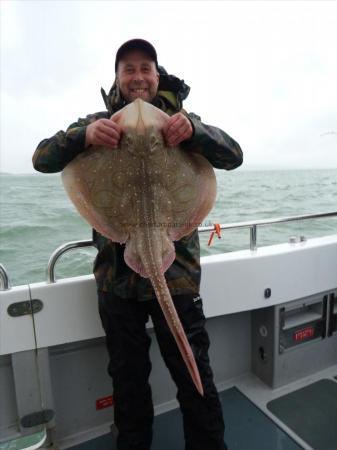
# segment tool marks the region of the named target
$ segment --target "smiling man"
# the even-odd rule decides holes
[[[98,250],[94,270],[97,285],[100,315],[107,338],[107,345],[110,358],[108,370],[113,380],[113,392],[115,407],[115,423],[118,429],[117,450],[150,450],[152,439],[152,428],[154,415],[149,377],[151,369],[149,350],[151,340],[146,331],[146,323],[151,315],[161,353],[173,379],[177,386],[177,396],[184,419],[185,450],[227,450],[224,440],[224,425],[221,407],[208,357],[209,339],[206,330],[201,298],[199,294],[201,273],[199,239],[197,230],[175,243],[176,259],[166,272],[165,277],[174,303],[195,357],[204,390],[204,397],[199,394],[192,381],[156,298],[150,280],[141,277],[126,265],[123,257],[125,245],[113,243],[93,229],[93,241]],[[101,89],[107,111],[92,114],[69,126],[66,132],[62,131],[40,143],[33,156],[33,163],[36,170],[49,173],[60,171],[80,153],[94,145],[104,145],[114,151],[119,145],[121,130],[118,124],[110,119],[111,115],[137,98],[141,98],[166,112],[171,117],[163,133],[167,146],[181,145],[182,150],[200,152],[214,167],[230,170],[242,164],[242,152],[239,145],[222,130],[202,123],[199,116],[182,110],[182,103],[189,93],[189,88],[183,81],[172,75],[168,75],[164,68],[158,65],[156,49],[150,43],[141,39],[134,39],[123,44],[116,53],[115,66],[115,80],[108,95]]]
[[[116,55],[116,61],[115,65],[116,77],[115,81],[116,87],[126,102],[132,102],[138,97],[148,102],[152,102],[157,94],[160,78],[156,52],[150,43],[139,39],[126,42],[121,46]],[[120,127],[111,120],[102,119],[89,125],[86,135],[86,146],[91,145],[104,145],[113,148],[117,148],[120,138],[121,131]],[[192,137],[193,129],[190,121],[183,113],[179,112],[172,116],[164,132],[164,136],[168,145],[175,146]]]
[[[142,98],[144,101],[151,102],[156,95],[159,82],[159,74],[155,65],[155,64],[145,52],[140,50],[130,50],[124,55],[122,54],[117,68],[116,79],[117,84],[122,92],[124,97],[131,102],[137,98]]]

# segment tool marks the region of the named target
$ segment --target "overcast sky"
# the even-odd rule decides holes
[[[114,57],[117,49],[127,39],[140,37],[150,40],[157,49],[159,63],[191,86],[189,98],[185,102],[185,108],[200,115],[203,122],[220,127],[239,142],[244,152],[244,168],[337,168],[337,1],[306,2],[208,1],[131,2],[103,1],[0,1],[1,14],[1,171],[19,173],[33,172],[31,157],[38,143],[81,117],[105,108],[99,92],[101,86],[108,90],[114,80]]]

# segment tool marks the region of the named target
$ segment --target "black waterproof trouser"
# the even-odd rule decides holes
[[[146,330],[146,323],[151,316],[162,356],[178,389],[177,396],[183,416],[183,420],[186,450],[226,450],[224,439],[224,423],[218,394],[214,384],[208,356],[209,338],[204,326],[205,322],[201,298],[196,295],[173,296],[173,300],[196,360],[204,390],[204,398],[199,394],[194,385],[169,328],[157,300],[152,300],[140,302],[135,299],[122,299],[110,293],[98,291],[100,317],[107,337],[107,346],[110,358],[108,370],[113,382],[113,393],[115,408],[115,423],[118,429],[117,450],[150,450],[152,439],[153,407],[151,389],[148,381],[151,369],[149,354],[151,340]]]

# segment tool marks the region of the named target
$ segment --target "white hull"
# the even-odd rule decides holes
[[[94,401],[111,394],[111,382],[106,372],[107,358],[103,331],[98,314],[95,282],[92,275],[59,280],[54,284],[40,283],[17,287],[0,292],[0,375],[1,383],[0,442],[41,429],[44,425],[25,427],[17,421],[39,410],[49,410],[56,414],[47,424],[59,448],[67,448],[75,443],[108,431],[113,418],[113,408],[96,410]],[[262,345],[255,342],[260,336],[254,337],[254,324],[259,318],[258,311],[278,311],[278,305],[300,305],[306,302],[310,305],[326,298],[333,309],[333,298],[337,298],[337,234],[294,244],[284,244],[206,257],[202,258],[202,285],[201,290],[211,343],[210,356],[217,386],[221,389],[235,385],[261,408],[268,416],[272,417],[266,406],[268,401],[311,381],[337,374],[337,331],[324,338],[314,339],[289,349],[284,353],[286,360],[278,352],[279,341],[273,346],[276,362],[268,369],[259,366],[258,356],[254,352]],[[160,413],[176,406],[175,388],[161,359],[151,324],[148,330],[153,340],[152,351],[153,370],[151,376],[156,413]],[[42,311],[12,318],[8,313],[8,307],[12,304],[37,299],[43,302]],[[304,448],[311,449],[300,438],[293,436]],[[266,299],[265,290],[271,290],[271,295]],[[279,423],[290,434],[294,434],[283,425]],[[296,361],[300,361],[300,367],[296,367]]]

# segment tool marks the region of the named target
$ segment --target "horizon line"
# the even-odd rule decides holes
[[[280,166],[282,167],[272,166],[258,166],[260,165],[252,166],[244,167],[246,166],[240,166],[233,170],[250,171],[256,171],[260,170],[265,171],[273,171],[278,170],[283,171],[288,170],[286,171],[305,170],[337,170],[337,165],[334,167],[294,167]],[[16,172],[4,171],[0,170],[0,175],[57,175],[63,171],[51,173],[44,173],[36,171],[26,172]],[[218,171],[222,171],[226,169],[220,169],[214,168],[214,170]],[[232,170],[228,171],[232,173]]]

